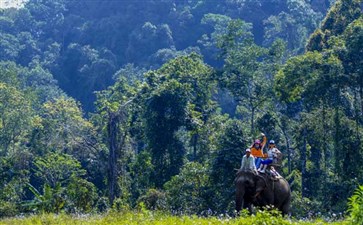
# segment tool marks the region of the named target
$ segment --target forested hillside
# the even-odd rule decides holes
[[[244,151],[262,131],[269,140],[274,140],[284,156],[281,174],[289,181],[292,191],[292,214],[297,217],[320,216],[344,218],[349,207],[352,218],[358,218],[363,199],[358,197],[348,199],[363,181],[363,75],[362,68],[363,31],[362,0],[286,0],[173,1],[104,1],[28,0],[22,8],[0,9],[0,184],[0,217],[32,212],[55,212],[82,213],[143,208],[195,214],[234,212],[234,169],[239,168]],[[363,195],[363,191],[357,191],[356,196]]]
[[[102,90],[112,84],[115,73],[130,64],[140,70],[156,69],[169,60],[179,55],[184,55],[194,52],[203,54],[207,63],[213,66],[222,66],[222,59],[217,59],[218,51],[216,44],[218,35],[225,33],[227,24],[230,20],[239,18],[249,23],[249,31],[253,32],[255,41],[260,45],[269,46],[277,37],[286,41],[290,52],[294,54],[302,52],[307,38],[319,24],[329,5],[329,1],[318,0],[308,3],[304,0],[238,1],[175,1],[171,0],[161,1],[148,0],[143,2],[137,1],[100,1],[30,0],[20,10],[2,10],[1,15],[1,60],[11,60],[20,65],[28,67],[30,63],[35,63],[50,71],[61,87],[66,93],[80,101],[86,111],[93,111],[94,91]]]

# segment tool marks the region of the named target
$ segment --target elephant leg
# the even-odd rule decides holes
[[[281,208],[282,214],[284,216],[288,215],[289,217],[290,213],[290,199],[286,200],[288,201],[285,201]]]
[[[249,213],[252,214],[252,206],[251,202],[245,201],[243,203],[243,209],[248,209]]]
[[[279,203],[281,204],[278,204],[278,208],[282,213],[283,216],[289,215],[290,211],[291,197],[289,192],[287,197],[286,195],[286,198],[282,200],[283,201]]]
[[[242,196],[238,196],[237,194],[236,199],[236,207],[235,208],[238,214],[241,210],[242,204],[243,204],[243,200]]]

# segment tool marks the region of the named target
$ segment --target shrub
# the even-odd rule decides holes
[[[130,207],[128,201],[122,198],[115,198],[112,207],[113,211],[114,210],[117,212],[126,211],[130,210]]]
[[[355,191],[352,197],[348,199],[348,213],[350,214],[350,218],[349,219],[352,223],[353,224],[363,224],[363,186],[359,186]]]
[[[92,210],[95,203],[98,197],[96,188],[94,184],[84,179],[75,177],[72,177],[70,184],[66,187],[66,192],[69,202],[70,207],[71,211],[78,210],[82,212],[89,212]]]
[[[314,217],[313,212],[319,212],[320,207],[321,203],[315,200],[310,200],[309,198],[303,197],[302,197],[300,192],[294,191],[293,190],[292,194],[291,211],[293,216],[298,218],[305,217]]]
[[[208,174],[205,167],[201,164],[196,162],[187,162],[182,168],[180,173],[174,177],[164,185],[166,191],[167,203],[170,209],[184,212],[185,213],[199,213],[208,208],[208,206],[205,201],[205,192],[208,182]]]
[[[100,197],[97,201],[96,204],[96,208],[98,212],[103,213],[107,211],[110,207],[109,201],[108,198],[103,196],[104,197]]]
[[[143,205],[147,208],[145,209],[154,210],[162,210],[166,209],[166,196],[164,192],[154,189],[149,189],[145,195],[141,196],[138,200],[138,205]]]
[[[18,212],[18,210],[15,204],[15,203],[5,201],[1,201],[0,199],[0,218],[3,217],[8,217],[16,215]]]

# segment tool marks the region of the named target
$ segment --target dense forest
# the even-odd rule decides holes
[[[77,213],[104,212],[109,209],[124,210],[140,208],[195,214],[234,212],[234,169],[239,168],[244,151],[262,131],[269,140],[273,139],[284,156],[281,174],[289,181],[292,192],[292,214],[297,217],[333,216],[343,218],[349,206],[351,212],[363,205],[363,199],[349,198],[363,182],[363,64],[363,4],[361,0],[236,0],[214,1],[208,0],[106,1],[28,0],[22,7],[0,9],[0,189],[0,217],[36,212],[58,212]]]

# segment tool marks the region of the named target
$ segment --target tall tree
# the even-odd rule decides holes
[[[184,128],[188,131],[198,132],[198,128],[200,128],[207,119],[211,112],[210,101],[212,82],[210,77],[212,72],[210,68],[202,62],[201,57],[195,54],[187,56],[182,56],[171,61],[158,70],[149,72],[146,77],[151,93],[147,98],[145,103],[147,107],[145,110],[146,128],[145,132],[147,141],[152,154],[152,158],[156,171],[157,186],[159,187],[177,173],[182,164],[186,146],[185,147],[177,136],[177,132]],[[192,145],[195,152],[196,150],[197,140]]]
[[[112,205],[116,197],[120,197],[122,193],[120,193],[122,189],[118,184],[119,177],[126,178],[127,167],[126,163],[128,155],[127,145],[129,144],[128,138],[131,127],[131,113],[134,108],[133,106],[140,96],[137,87],[129,85],[125,77],[122,76],[114,86],[109,87],[108,89],[98,93],[97,108],[100,117],[98,123],[99,129],[104,132],[105,143],[108,148],[107,165],[108,174],[107,179],[109,200]],[[122,182],[121,186],[124,185]]]

